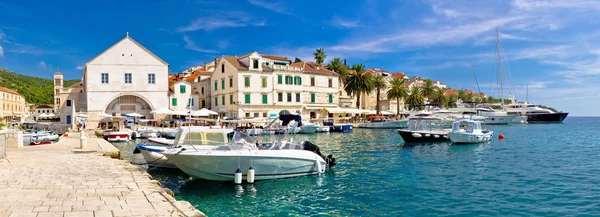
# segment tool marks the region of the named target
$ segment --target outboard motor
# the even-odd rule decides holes
[[[326,157],[320,152],[320,148],[316,145],[308,141],[305,141],[303,144],[303,150],[305,150],[313,152],[320,156],[326,161],[327,165],[328,168],[333,167],[336,163],[336,159],[332,156],[334,155],[330,154]]]

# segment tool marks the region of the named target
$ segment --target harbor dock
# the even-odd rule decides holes
[[[109,143],[100,138],[88,136],[86,149],[79,149],[79,134],[75,133],[54,144],[16,148],[8,148],[7,153],[7,158],[0,163],[0,217],[25,216],[39,217],[54,216],[65,217],[74,216],[83,217],[152,216],[206,216],[188,202],[175,200],[171,191],[163,187],[148,174],[144,172],[137,166],[133,165],[126,161],[113,158],[118,156],[118,150]]]

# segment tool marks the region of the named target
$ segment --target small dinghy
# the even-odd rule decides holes
[[[448,133],[448,136],[453,143],[458,144],[472,144],[485,142],[490,141],[495,132],[488,130],[483,130],[481,127],[481,122],[473,120],[460,120],[453,122],[452,131]]]

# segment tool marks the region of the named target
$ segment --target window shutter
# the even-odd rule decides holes
[[[268,104],[268,95],[267,94],[263,94],[262,96],[262,100],[263,102],[261,103],[265,104]]]
[[[250,104],[250,94],[245,94],[245,102],[246,104]]]
[[[316,98],[315,93],[311,93],[311,101],[313,104],[316,100]]]
[[[282,84],[282,83],[283,77],[282,79],[283,76],[282,75],[278,75],[278,84]]]

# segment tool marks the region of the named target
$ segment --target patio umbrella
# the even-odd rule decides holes
[[[171,114],[172,112],[171,110],[166,108],[161,108],[163,109],[159,109],[151,111],[150,113],[155,114]]]
[[[75,117],[86,118],[87,118],[87,115],[83,114],[79,114]]]
[[[200,112],[205,113],[209,115],[218,115],[218,113],[208,109],[204,108],[202,108],[202,109],[197,112]]]
[[[99,117],[111,117],[113,116],[105,113],[101,113],[103,114],[98,114]]]
[[[188,111],[173,111],[169,113],[172,115],[187,115],[189,114]]]
[[[190,114],[192,116],[207,116],[205,117],[209,116],[209,114],[202,111],[202,110],[199,110],[195,111],[191,111]]]
[[[129,113],[124,115],[127,115],[125,116],[134,117],[141,117],[145,116],[137,113]]]

